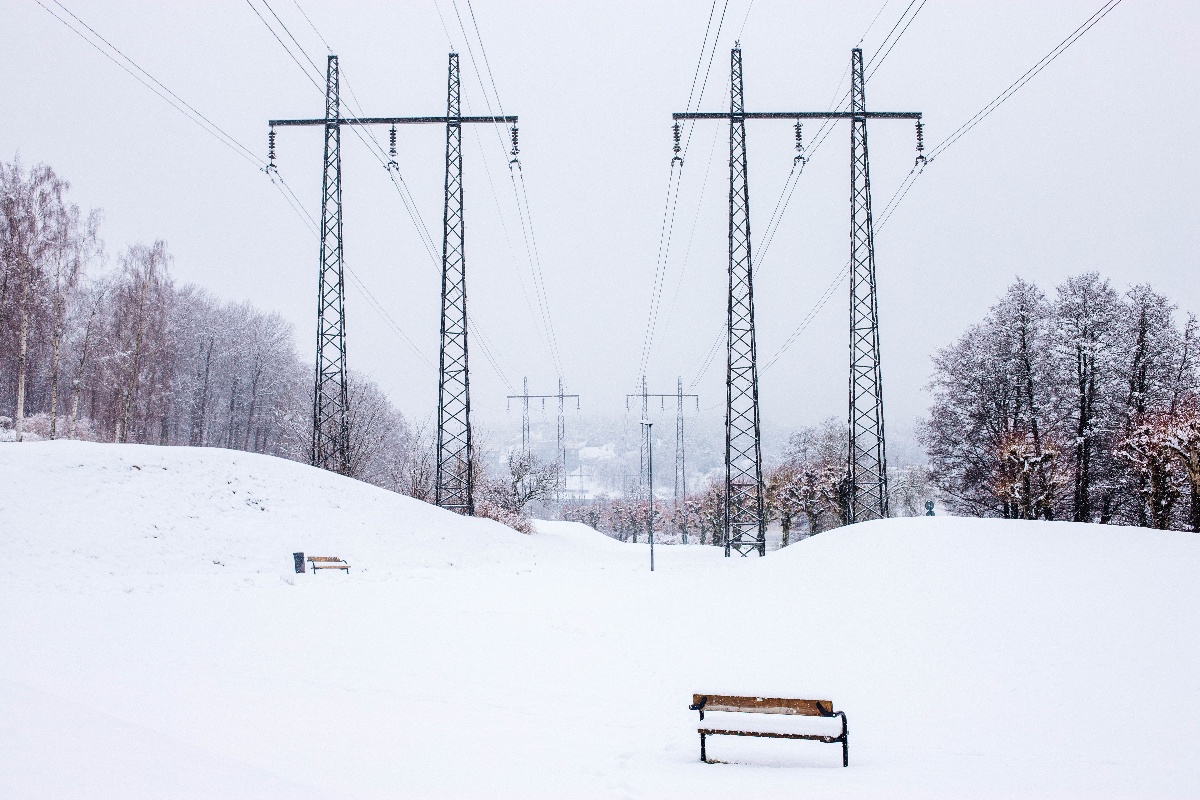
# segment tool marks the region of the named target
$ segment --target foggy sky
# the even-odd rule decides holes
[[[925,171],[876,240],[888,430],[903,438],[927,407],[931,354],[976,322],[1017,274],[1049,292],[1067,275],[1097,269],[1122,289],[1149,281],[1186,310],[1200,311],[1200,282],[1195,278],[1200,4],[1129,0]],[[521,157],[549,315],[568,390],[582,395],[583,413],[619,414],[638,383],[670,168],[670,113],[685,110],[711,3],[475,1],[474,8],[504,112],[520,115]],[[0,157],[48,163],[71,182],[74,202],[103,209],[109,259],[131,242],[168,241],[178,282],[198,282],[226,300],[248,300],[291,319],[306,359],[314,344],[317,242],[266,177],[116,67],[31,0],[4,0],[0,63],[6,76]],[[62,0],[97,31],[250,149],[265,155],[268,118],[322,116],[323,98],[244,2],[169,3]],[[973,2],[930,0],[866,87],[869,109],[924,111],[928,144],[941,141],[1095,11],[1101,1]],[[555,392],[557,377],[504,152],[508,132],[479,126],[464,131],[469,311],[496,352],[500,376],[476,345],[472,353],[472,406],[482,420],[508,433],[520,420],[505,410],[505,395],[527,375],[534,392]],[[461,52],[464,113],[487,114],[481,82],[450,2],[299,3],[338,57],[354,98],[368,116],[445,114],[447,51]],[[725,110],[730,46],[741,33],[747,110],[825,110],[836,95],[851,55],[882,1],[826,3],[731,0],[700,110]],[[685,164],[648,375],[651,392],[673,392],[679,375],[690,386],[725,317],[728,127],[708,121],[695,126]],[[760,365],[772,356],[847,260],[849,241],[849,127],[842,122],[811,159],[755,278]],[[352,134],[343,133],[346,262],[429,362],[437,363],[439,275],[383,168]],[[774,431],[845,414],[848,352],[848,288],[844,283],[790,350],[760,378],[763,421]],[[436,371],[405,345],[352,281],[347,296],[349,364],[378,380],[405,413],[420,422],[436,407]],[[752,232],[757,250],[792,163],[792,126],[783,121],[748,123]],[[440,252],[444,127],[414,125],[400,131],[399,169]],[[871,177],[877,211],[914,165],[912,123],[883,121],[870,124]],[[321,139],[319,128],[279,130],[279,170],[315,217],[319,210]],[[315,62],[324,65],[325,46],[291,0],[270,3]],[[724,398],[723,346],[696,386],[706,414],[719,416]],[[890,1],[861,44],[868,59],[908,3]],[[471,31],[465,0],[457,6]]]

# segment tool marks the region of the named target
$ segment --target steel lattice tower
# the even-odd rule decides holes
[[[745,120],[741,48],[736,44],[731,54],[730,156],[729,230],[728,238],[729,268],[727,367],[726,461],[725,521],[724,542],[727,557],[734,551],[744,556],[752,552],[765,556],[765,520],[763,499],[751,249]]]
[[[449,56],[446,134],[446,158],[439,380],[439,388],[435,501],[441,507],[473,515],[473,459],[469,388],[467,302],[465,267],[459,68],[458,55],[452,52]]]
[[[876,277],[869,171],[866,108],[862,50],[855,48],[852,53],[851,126],[851,251],[850,274],[850,335],[848,495],[847,521],[851,523],[888,517],[888,501]]]
[[[680,531],[683,545],[688,543],[687,515],[679,513],[681,505],[686,499],[687,491],[685,464],[684,419],[684,395],[682,377],[678,377],[677,384],[676,448],[675,469],[675,484],[674,489],[676,518],[680,520]]]
[[[665,409],[665,400],[669,398],[677,401],[675,480],[675,505],[677,509],[687,490],[686,484],[684,450],[684,429],[683,412],[685,398],[696,398],[698,412],[699,408],[698,394],[684,393],[681,376],[677,382],[677,391],[673,393],[649,393],[643,377],[641,394],[626,394],[626,409],[628,410],[630,398],[641,398],[642,420],[649,420],[649,400],[652,398],[661,400]],[[648,450],[650,445],[646,437],[648,426],[643,426],[641,442],[642,464],[641,483],[638,491],[649,485],[649,477]],[[685,523],[681,529],[685,544],[687,532]]]
[[[560,464],[561,474],[565,474],[567,468],[565,442],[565,411],[564,402],[565,398],[563,382],[561,376],[558,380],[558,410],[556,440],[557,447],[556,457]]]
[[[348,402],[344,302],[342,204],[338,56],[330,55],[327,62],[327,90],[324,124],[324,162],[322,190],[320,260],[319,270],[316,359],[311,458],[312,465],[346,474],[349,470]]]
[[[529,404],[532,399],[541,399],[543,411],[546,399],[558,399],[558,410],[556,444],[556,459],[565,473],[566,465],[565,434],[565,399],[576,399],[578,410],[580,399],[578,394],[569,394],[565,393],[562,377],[558,379],[558,394],[543,394],[533,395],[528,392],[528,380],[526,376],[523,380],[523,393],[519,395],[507,395],[507,401],[520,400],[522,404],[522,452],[528,453],[531,445],[531,426],[529,408]]]
[[[850,522],[887,516],[886,466],[879,357],[879,338],[866,131],[867,119],[913,120],[917,122],[918,164],[922,160],[921,112],[867,112],[865,105],[862,52],[856,48],[852,55],[852,102],[850,111],[806,111],[750,112],[744,111],[740,45],[732,53],[731,107],[729,112],[677,112],[672,115],[676,123],[685,120],[730,120],[729,310],[728,314],[726,551],[765,553],[765,528],[763,510],[747,180],[746,171],[745,120],[794,120],[798,127],[802,119],[848,119],[852,122],[851,147],[851,367],[849,401],[850,452],[847,470],[849,493],[846,514]]]
[[[648,485],[647,462],[647,428],[642,425],[639,453],[640,462],[639,473],[639,500],[642,493],[646,491]],[[641,414],[640,420],[648,420],[648,399],[646,375],[642,375]]]
[[[458,54],[449,55],[447,116],[344,117],[340,115],[337,56],[329,55],[325,118],[269,119],[267,173],[275,171],[275,127],[323,127],[325,134],[320,259],[317,353],[313,419],[312,464],[347,473],[350,460],[345,341],[340,133],[342,125],[391,125],[392,150],[388,170],[396,170],[395,125],[445,124],[447,129],[441,333],[435,499],[441,506],[472,514],[473,469],[468,376],[461,133],[463,123],[512,124],[515,156],[516,116],[461,116],[460,108]]]
[[[523,377],[522,412],[522,424],[521,445],[522,453],[528,454],[530,449],[531,435],[530,410],[529,407],[530,395],[528,389],[528,381],[527,377]]]

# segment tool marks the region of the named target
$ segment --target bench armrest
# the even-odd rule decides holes
[[[708,697],[702,697],[699,701],[688,706],[689,710],[699,711],[700,719],[702,722],[704,718],[704,713],[703,709],[707,702]]]

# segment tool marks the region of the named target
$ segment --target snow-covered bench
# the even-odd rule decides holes
[[[347,562],[338,557],[310,556],[306,559],[310,564],[314,573],[318,570],[323,569],[342,569],[348,574],[350,566]]]
[[[813,740],[828,743],[841,743],[843,751],[843,767],[848,766],[848,729],[846,715],[840,711],[834,711],[832,701],[695,694],[689,710],[699,711],[701,724],[699,728],[701,760],[707,763],[705,743],[707,736],[726,735]],[[806,733],[797,730],[794,723],[786,717],[797,716],[841,718],[841,731],[838,735]],[[779,716],[754,719],[753,725],[741,714],[752,713]],[[706,711],[710,716],[706,721]]]

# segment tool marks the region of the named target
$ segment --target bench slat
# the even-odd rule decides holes
[[[694,694],[692,704],[698,704],[705,699],[704,711],[718,711],[762,713],[827,717],[833,715],[833,702],[828,700],[819,700],[713,695]]]
[[[811,740],[826,743],[836,743],[841,741],[841,737],[815,734],[796,734],[788,733],[714,729],[700,728],[697,732],[706,736],[717,735],[729,735],[765,738],[778,738]]]
[[[339,557],[326,557],[310,556],[306,559],[311,562],[332,562],[345,563],[344,560]]]
[[[336,569],[349,570],[350,565],[346,564],[313,564],[312,566],[313,570],[326,569]]]

